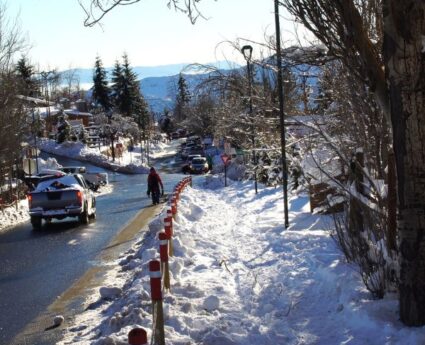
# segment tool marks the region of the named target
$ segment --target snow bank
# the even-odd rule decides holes
[[[116,162],[109,161],[107,157],[101,153],[100,153],[98,149],[88,147],[84,144],[80,142],[65,142],[61,144],[57,144],[56,141],[49,139],[41,139],[38,144],[38,147],[43,151],[49,153],[74,159],[89,162],[94,165],[102,167],[116,172],[132,174],[145,174],[149,172],[148,167],[143,165],[138,161],[130,162],[126,159],[120,160],[116,158]]]
[[[29,220],[28,209],[28,203],[26,199],[19,201],[17,208],[16,206],[7,207],[0,211],[0,231],[27,221]],[[57,169],[60,165],[55,158],[49,158],[45,160],[41,158],[38,158],[38,166],[40,171],[44,169]]]
[[[0,211],[0,232],[12,226],[25,222],[29,220],[28,209],[28,204],[27,200],[22,200],[18,203],[18,207],[14,206],[8,207]]]

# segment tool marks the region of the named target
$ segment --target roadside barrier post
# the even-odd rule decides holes
[[[151,260],[149,264],[150,277],[151,293],[152,307],[153,323],[152,330],[153,334],[152,336],[154,341],[153,344],[156,345],[165,345],[164,319],[163,312],[162,292],[161,283],[161,279],[160,262],[157,260]]]
[[[164,220],[164,227],[165,233],[169,242],[168,251],[169,249],[169,256],[173,257],[173,243],[172,239],[173,235],[173,229],[172,216],[168,215],[168,213],[167,212],[167,216]]]
[[[175,191],[172,196],[172,198],[173,198],[178,201],[180,198],[180,193],[177,191]]]
[[[128,334],[128,344],[131,345],[148,345],[147,336],[147,332],[142,328],[133,328]]]
[[[159,237],[160,247],[160,257],[162,268],[162,274],[164,282],[164,288],[170,290],[170,276],[169,272],[168,251],[168,237],[166,233],[164,232],[160,232],[158,236]]]
[[[171,211],[174,219],[175,219],[177,212],[177,203],[175,198],[174,196],[171,200]]]

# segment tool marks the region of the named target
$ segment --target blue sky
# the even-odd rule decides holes
[[[7,3],[9,17],[14,17],[19,13],[22,31],[26,34],[32,47],[27,54],[33,63],[43,68],[57,68],[62,69],[82,67],[92,67],[97,53],[102,59],[105,66],[112,66],[115,60],[120,58],[124,50],[128,55],[132,66],[155,66],[176,63],[204,63],[227,59],[239,63],[243,62],[240,53],[231,48],[229,44],[218,44],[224,41],[244,38],[258,42],[264,42],[264,34],[274,35],[274,27],[273,0],[202,0],[200,7],[208,20],[199,19],[193,26],[185,15],[171,10],[166,6],[167,0],[142,0],[138,3],[117,8],[108,14],[102,21],[102,25],[89,28],[83,26],[84,13],[76,0],[14,0]],[[293,37],[294,28],[292,22],[281,22],[283,37]],[[254,46],[254,52],[258,56],[261,50],[260,46]],[[284,18],[289,17],[283,13]]]

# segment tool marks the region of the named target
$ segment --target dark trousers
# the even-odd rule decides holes
[[[152,199],[152,203],[155,204],[159,204],[160,196],[160,191],[152,191],[151,195]]]

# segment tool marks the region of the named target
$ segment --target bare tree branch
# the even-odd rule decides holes
[[[348,68],[358,77],[368,84],[375,95],[390,124],[389,96],[386,84],[382,58],[379,51],[379,47],[370,39],[361,13],[362,7],[358,7],[354,0],[282,0],[280,3],[293,15],[327,47],[330,54],[341,59]],[[376,27],[382,19],[377,19]],[[372,28],[376,31],[380,30]]]
[[[128,6],[139,2],[142,0],[78,0],[80,6],[83,10],[86,16],[84,22],[84,26],[88,27],[92,27],[97,24],[110,12],[119,6]],[[177,11],[186,14],[192,24],[195,24],[198,18],[208,19],[203,16],[197,4],[202,0],[168,0],[167,5],[169,9],[173,8]]]

